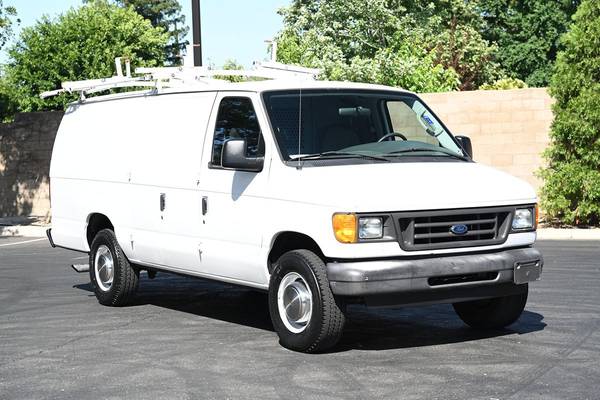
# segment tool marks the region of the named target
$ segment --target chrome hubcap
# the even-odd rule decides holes
[[[94,266],[96,281],[102,291],[109,291],[112,285],[114,276],[114,262],[112,254],[109,248],[105,245],[101,245],[96,252],[94,262]]]
[[[294,333],[300,333],[304,331],[308,325],[310,321],[312,313],[312,294],[306,281],[302,276],[295,272],[289,272],[282,280],[278,289],[278,308],[281,319],[288,330]]]

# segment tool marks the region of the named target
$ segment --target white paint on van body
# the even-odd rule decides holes
[[[114,225],[117,238],[129,260],[142,265],[261,288],[269,287],[268,254],[277,234],[288,231],[302,233],[314,239],[327,257],[344,259],[406,256],[397,242],[341,244],[333,236],[331,217],[336,212],[389,212],[528,204],[537,203],[535,191],[526,183],[505,173],[474,163],[386,163],[299,169],[285,165],[279,156],[260,96],[264,90],[308,88],[357,88],[397,90],[380,86],[333,82],[297,82],[274,81],[223,85],[189,93],[169,90],[159,96],[142,92],[98,98],[70,106],[61,124],[54,147],[50,172],[53,224],[52,235],[56,245],[89,252],[86,231],[88,219],[94,212],[106,215]],[[265,165],[261,174],[208,168],[219,100],[226,96],[248,96],[253,102],[265,141]],[[511,234],[502,245],[442,250],[412,251],[410,255],[461,253],[529,245],[535,242],[536,232]],[[202,197],[207,197],[208,212],[202,216]],[[160,195],[165,195],[165,211],[160,211]]]

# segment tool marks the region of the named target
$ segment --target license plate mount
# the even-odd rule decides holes
[[[514,283],[518,285],[540,280],[541,276],[542,268],[541,263],[538,259],[538,261],[528,262],[520,263],[522,262],[515,263],[514,268]]]

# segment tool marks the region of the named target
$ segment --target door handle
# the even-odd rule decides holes
[[[203,216],[207,214],[208,210],[208,197],[204,196],[202,198],[202,214]]]
[[[165,209],[166,205],[166,195],[165,193],[161,193],[160,196],[160,210],[162,213]]]

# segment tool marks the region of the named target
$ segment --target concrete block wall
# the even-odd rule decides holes
[[[542,153],[549,144],[549,132],[553,119],[551,108],[553,101],[545,88],[496,91],[481,91],[422,94],[423,98],[455,135],[467,135],[473,140],[474,158],[477,162],[495,167],[527,181],[539,190],[541,182],[534,174],[544,163]]]
[[[57,131],[63,116],[62,112],[17,113],[14,123],[8,124],[0,124],[0,217],[33,216],[50,219],[49,169],[52,150]]]

